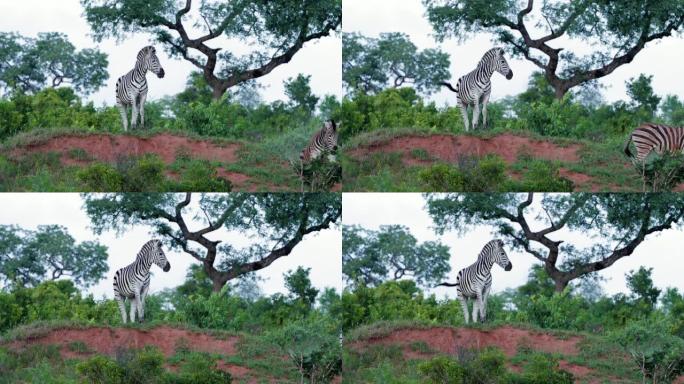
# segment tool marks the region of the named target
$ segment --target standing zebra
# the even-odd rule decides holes
[[[116,101],[123,121],[124,131],[128,131],[128,119],[127,112],[128,106],[132,106],[131,126],[134,130],[137,126],[138,114],[140,114],[140,124],[144,128],[144,105],[146,100],[148,88],[146,77],[147,71],[151,71],[160,78],[163,78],[165,74],[164,70],[161,66],[154,47],[148,46],[140,50],[137,56],[137,60],[134,68],[129,72],[117,80],[116,87]]]
[[[438,284],[438,286],[457,287],[457,297],[461,303],[465,319],[465,323],[469,324],[468,308],[467,299],[475,299],[473,304],[472,317],[473,322],[478,322],[478,310],[483,322],[485,320],[486,312],[486,306],[492,283],[491,269],[495,263],[502,267],[506,271],[512,270],[512,265],[503,248],[503,240],[496,239],[488,242],[481,251],[476,262],[458,272],[455,284],[445,283]]]
[[[486,52],[478,64],[475,70],[459,78],[455,88],[448,82],[442,82],[439,84],[445,86],[457,94],[457,98],[463,117],[465,130],[468,131],[470,127],[469,122],[467,108],[469,105],[473,105],[473,130],[477,127],[479,119],[480,109],[480,105],[482,105],[483,126],[487,126],[487,105],[489,101],[491,90],[491,77],[495,71],[501,73],[509,80],[513,77],[513,73],[504,57],[504,50],[501,48],[493,48]]]
[[[338,132],[336,123],[332,120],[325,121],[325,123],[323,128],[315,133],[306,147],[302,151],[300,155],[300,159],[303,163],[307,163],[316,159],[324,153],[329,153],[329,160],[334,162],[335,158],[334,152],[337,151]]]
[[[113,284],[115,298],[118,302],[123,321],[126,324],[126,311],[124,302],[125,298],[131,300],[130,317],[130,321],[134,322],[137,308],[138,317],[141,322],[144,318],[144,309],[145,299],[148,292],[150,281],[150,269],[152,264],[156,264],[166,272],[170,271],[170,265],[162,249],[162,244],[160,240],[150,240],[144,244],[133,263],[116,271]]]
[[[634,163],[643,163],[650,152],[654,151],[658,154],[662,154],[665,152],[671,152],[684,151],[684,127],[675,127],[651,123],[644,123],[632,132],[624,146],[624,153],[633,160]],[[631,152],[629,146],[633,141],[636,149],[636,156]]]

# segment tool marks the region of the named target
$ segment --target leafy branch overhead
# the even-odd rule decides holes
[[[339,27],[342,19],[341,0],[283,0],[275,1],[263,0],[201,1],[197,7],[189,0],[181,2],[174,0],[81,0],[88,21],[98,42],[107,37],[122,38],[129,33],[148,32],[164,47],[171,56],[185,59],[201,70],[206,81],[212,87],[214,100],[220,98],[229,88],[266,75],[278,66],[288,63],[306,43],[329,35]],[[237,55],[235,51],[248,51],[253,45],[257,48],[242,56]]]
[[[56,87],[69,84],[76,91],[83,94],[89,94],[100,88],[109,77],[107,70],[108,63],[107,56],[103,53],[94,49],[85,49],[77,51],[74,45],[69,42],[66,35],[59,33],[39,33],[37,38],[25,37],[15,33],[0,32],[0,87],[6,94],[13,90],[34,93],[48,87]]]
[[[554,282],[557,291],[562,291],[572,280],[591,277],[594,273],[610,267],[620,259],[631,255],[648,236],[680,225],[684,214],[684,197],[677,194],[587,194],[583,193],[538,195],[530,194],[456,194],[428,196],[428,209],[439,232],[451,229],[458,230],[473,225],[492,225],[501,236],[506,239],[509,246],[526,252],[543,263],[545,271]],[[592,245],[584,248],[558,239],[568,230],[583,234],[591,239]],[[533,220],[545,222],[545,227],[537,229],[539,224]]]
[[[185,252],[201,263],[207,276],[212,280],[213,290],[217,292],[230,280],[267,267],[276,260],[290,254],[306,235],[322,231],[335,225],[341,216],[341,198],[334,194],[245,194],[241,193],[223,194],[202,194],[195,200],[192,193],[182,194],[113,194],[84,196],[86,211],[97,234],[108,229],[123,231],[131,225],[142,224],[151,226],[169,248]],[[247,239],[254,240],[249,246],[237,247]],[[204,228],[194,229],[197,220],[204,223]]]
[[[354,284],[362,284],[368,286],[376,286],[388,279],[397,280],[405,278],[411,278],[421,285],[432,285],[444,278],[450,269],[449,262],[450,256],[448,247],[438,242],[428,241],[419,244],[416,238],[410,233],[408,228],[398,225],[388,225],[380,227],[378,231],[365,229],[358,226],[345,226],[343,232],[343,273],[346,280]]]
[[[78,244],[64,227],[56,225],[46,225],[40,226],[35,230],[28,230],[15,226],[1,225],[0,230],[0,281],[22,287],[35,286],[45,279],[56,280],[63,277],[70,277],[76,284],[87,287],[103,278],[108,269],[107,260],[107,248],[97,242],[87,241]]]
[[[515,0],[478,1],[446,0],[422,0],[427,8],[427,15],[439,39],[454,37],[463,39],[475,32],[488,32],[493,34],[496,41],[505,45],[514,56],[523,57],[543,70],[546,78],[554,89],[556,98],[561,98],[572,88],[608,75],[621,66],[632,62],[635,57],[648,43],[680,33],[684,22],[684,2],[677,0],[636,1],[578,0],[555,2],[544,1],[536,8],[534,0],[523,2]],[[591,55],[579,55],[558,45],[567,43],[567,38],[582,42],[593,49]]]
[[[369,38],[356,33],[343,33],[343,80],[345,87],[352,91],[362,91],[368,93],[376,93],[390,86],[395,88],[405,85],[412,85],[417,91],[429,94],[438,90],[440,81],[449,77],[449,55],[437,49],[427,49],[420,51],[409,39],[407,35],[399,33],[382,33],[379,38]]]

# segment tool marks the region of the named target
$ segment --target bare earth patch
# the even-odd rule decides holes
[[[82,329],[55,329],[44,335],[11,342],[8,346],[16,351],[35,344],[52,345],[60,345],[60,353],[65,358],[83,358],[93,353],[114,356],[119,349],[140,349],[148,345],[156,346],[167,358],[175,353],[177,345],[181,344],[193,351],[213,353],[224,355],[233,355],[237,353],[236,345],[240,339],[235,336],[219,339],[207,334],[165,326],[161,326],[148,330],[98,327]],[[249,368],[226,363],[219,361],[217,368],[227,371],[236,378],[249,378],[249,382],[258,382]],[[74,342],[83,342],[87,347],[89,352],[85,354],[69,350],[68,345]],[[176,370],[176,367],[168,367],[172,370]]]
[[[122,158],[150,154],[157,154],[167,165],[174,162],[179,154],[183,154],[193,158],[232,164],[238,160],[237,153],[242,147],[238,144],[218,145],[206,140],[197,140],[165,133],[146,138],[121,135],[96,134],[85,136],[60,136],[35,144],[31,144],[13,149],[9,154],[15,158],[20,158],[32,153],[43,153],[54,152],[60,154],[60,161],[66,165],[75,166],[85,166],[94,160],[110,163],[114,163]],[[226,171],[220,168],[219,175],[231,181],[235,190],[243,190],[243,186],[251,185],[249,176],[239,173]],[[73,155],[74,150],[81,153],[82,158]],[[177,175],[169,174],[170,177],[177,178]],[[256,189],[253,185],[248,188]]]

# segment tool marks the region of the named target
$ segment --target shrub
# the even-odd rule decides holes
[[[342,178],[342,168],[338,160],[332,161],[328,158],[328,154],[325,154],[305,165],[298,161],[292,163],[295,171],[302,179],[303,186],[305,186],[307,191],[315,192],[316,191],[329,191],[336,183],[340,183]]]
[[[206,160],[189,160],[181,160],[180,171],[180,180],[168,189],[180,192],[186,191],[193,192],[230,192],[232,188],[230,180],[220,177],[216,167]]]
[[[418,366],[418,371],[426,378],[426,382],[430,384],[441,384],[446,383],[455,384],[459,384],[463,383],[464,369],[456,362],[449,358],[444,356],[440,356],[427,361],[421,362]]]
[[[511,375],[510,384],[574,384],[574,378],[571,373],[559,368],[558,360],[548,355],[541,353],[532,353],[531,360],[524,365],[523,373],[519,375],[515,374]]]
[[[652,192],[665,191],[670,191],[679,183],[684,179],[684,154],[678,153],[666,152],[662,154],[658,154],[652,151],[644,160],[644,164],[635,164],[637,170],[642,176],[646,184],[650,186]]]
[[[76,365],[76,370],[83,378],[87,382],[95,384],[124,384],[124,370],[115,362],[104,356],[98,355],[81,362]]]
[[[419,174],[420,180],[427,184],[426,189],[431,191],[440,192],[458,191],[477,192],[484,192],[500,190],[507,178],[505,174],[506,168],[506,163],[499,155],[487,155],[481,158],[469,157],[465,157],[460,160],[457,168],[444,164],[438,164],[423,170]]]
[[[509,186],[503,189],[522,192],[572,192],[574,185],[572,181],[561,176],[559,172],[559,167],[550,161],[534,159],[525,162],[527,170],[523,174],[521,180],[512,180],[508,182]]]
[[[168,375],[167,379],[164,383],[171,384],[229,384],[233,381],[231,375],[227,372],[222,371],[215,368],[216,363],[216,359],[205,353],[190,352],[183,355],[179,370],[176,375]]]
[[[636,321],[629,324],[623,329],[615,332],[611,335],[612,339],[617,342],[630,357],[641,372],[644,380],[648,378],[655,382],[671,382],[684,372],[684,340],[676,336],[671,335],[666,322],[649,319]]]
[[[123,177],[115,168],[103,163],[95,163],[79,170],[76,174],[76,178],[82,185],[82,189],[94,192],[101,192],[122,191],[124,182]]]

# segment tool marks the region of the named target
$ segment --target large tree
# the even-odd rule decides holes
[[[561,98],[572,88],[608,75],[621,66],[629,63],[651,42],[679,33],[684,23],[684,3],[680,0],[626,0],[622,1],[596,0],[543,1],[535,7],[535,0],[422,0],[427,8],[427,15],[439,39],[454,37],[463,39],[476,32],[488,32],[493,34],[495,40],[505,46],[512,55],[523,57],[541,69],[554,90],[556,98]],[[562,47],[568,40],[581,42],[591,49],[591,54],[580,55]]]
[[[76,50],[75,46],[69,42],[66,35],[59,33],[39,33],[37,38],[30,38],[14,33],[0,32],[0,87],[6,93],[13,90],[19,90],[25,92],[36,92],[47,87],[57,87],[63,85],[69,85],[78,92],[84,94],[92,93],[104,85],[109,76],[107,71],[108,63],[106,54],[94,49]]]
[[[132,32],[148,32],[161,44],[172,57],[181,57],[200,69],[207,83],[212,87],[214,100],[220,98],[229,88],[266,75],[282,64],[287,64],[306,43],[329,35],[339,27],[342,19],[341,0],[265,0],[201,1],[193,7],[193,0],[81,0],[86,17],[98,42],[107,37],[122,38]],[[247,47],[257,47],[245,55],[236,55],[236,50],[243,50]],[[223,36],[230,40],[219,40]]]
[[[14,225],[1,225],[0,230],[0,281],[25,287],[34,286],[45,280],[55,280],[66,277],[70,278],[78,285],[86,287],[99,281],[108,270],[107,259],[107,248],[97,242],[91,241],[77,243],[64,227],[53,225],[38,226],[37,230],[28,230]]]
[[[379,38],[369,38],[356,33],[343,33],[343,82],[346,88],[351,91],[359,90],[368,93],[376,93],[388,87],[398,87],[411,84],[418,92],[429,94],[438,90],[440,86],[438,83],[449,76],[449,55],[437,49],[418,50],[406,34],[396,33],[382,33]]]
[[[622,258],[631,255],[640,244],[649,236],[680,225],[684,214],[684,196],[669,193],[653,194],[537,194],[436,194],[427,196],[428,210],[439,234],[451,228],[463,232],[475,225],[491,225],[512,249],[523,250],[543,263],[545,271],[554,282],[556,291],[562,291],[572,280],[591,277],[596,273],[609,267]],[[583,247],[561,240],[569,231],[592,239],[593,246]]]
[[[442,279],[450,269],[449,261],[450,256],[448,247],[438,242],[428,241],[421,243],[411,234],[408,228],[400,225],[386,225],[381,227],[376,231],[363,228],[359,226],[343,226],[343,271],[344,277],[350,284],[363,284],[369,286],[377,285],[389,279],[395,280],[410,278],[420,285],[433,285]]]
[[[187,194],[84,194],[85,208],[96,234],[106,230],[122,231],[133,225],[142,224],[151,226],[153,232],[161,238],[170,249],[183,251],[201,263],[206,274],[212,280],[212,290],[217,293],[230,280],[267,267],[279,258],[288,256],[306,235],[322,231],[335,225],[341,215],[341,200],[338,194],[245,194],[241,193],[196,195]],[[240,244],[248,239],[252,240],[249,245]],[[197,228],[198,222],[202,222],[202,228]]]

